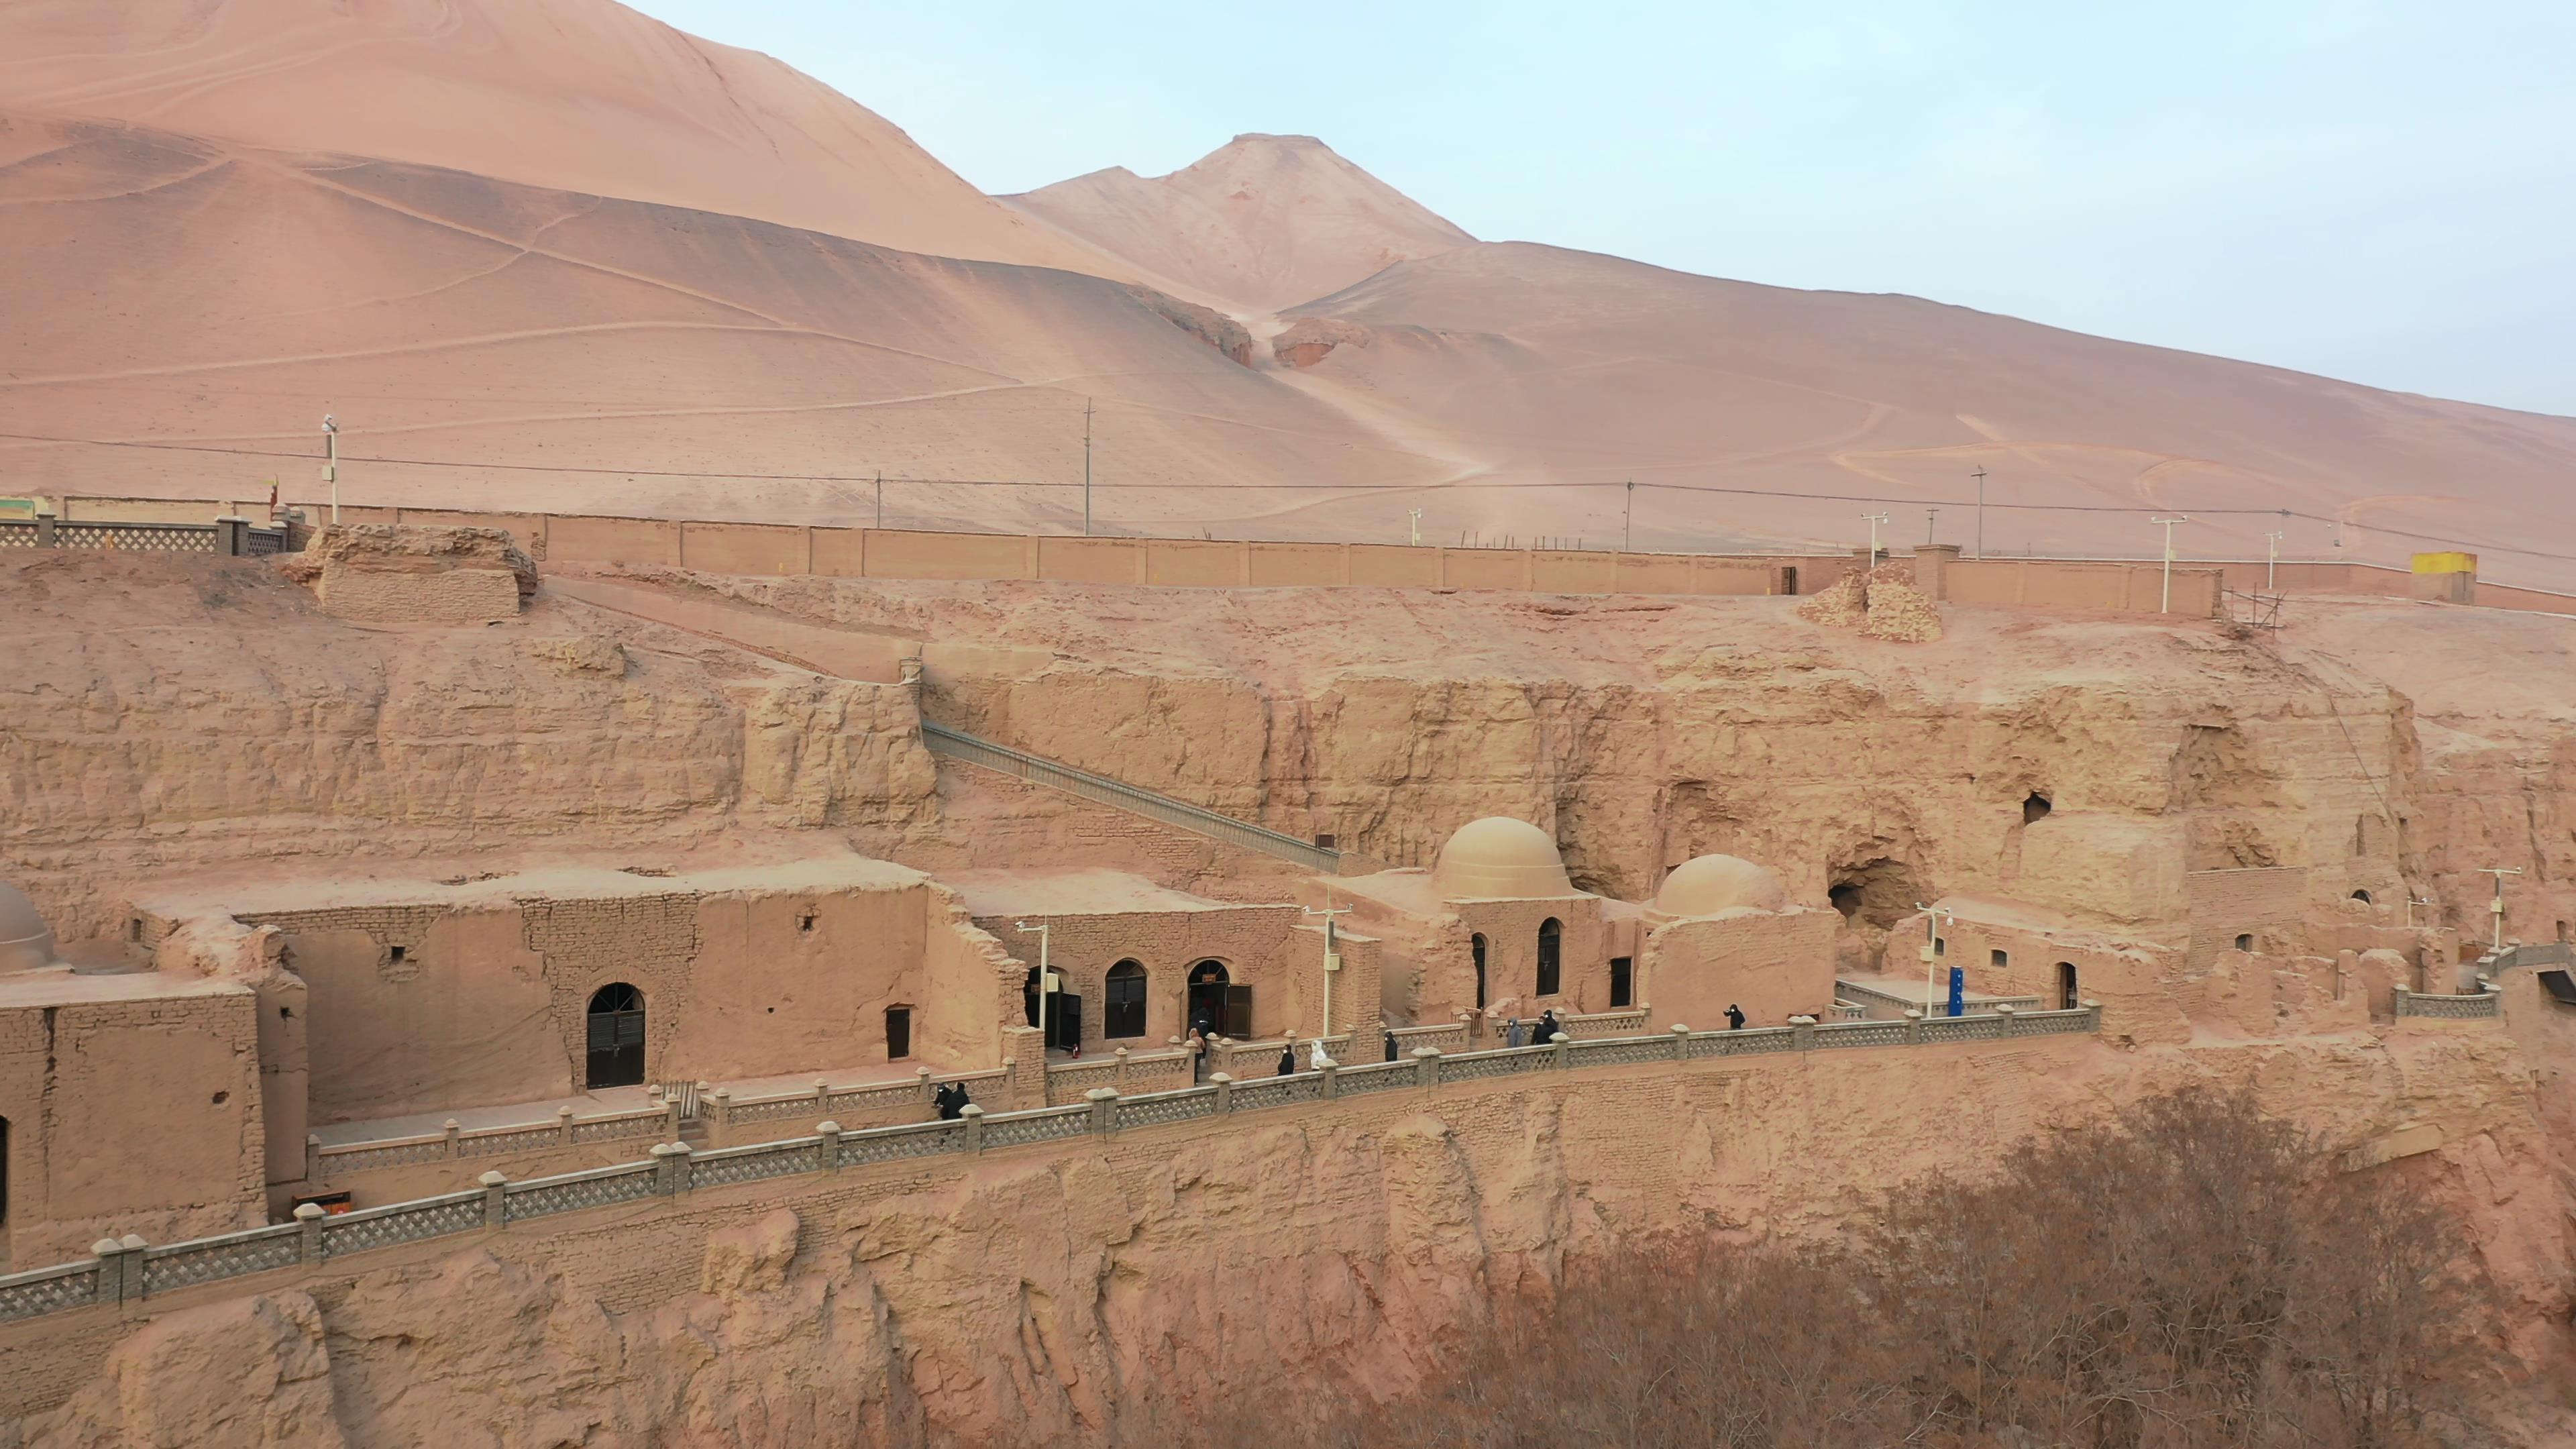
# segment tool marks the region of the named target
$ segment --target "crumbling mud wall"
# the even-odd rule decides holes
[[[1236,1395],[1278,1396],[1319,1379],[1384,1396],[1417,1383],[1443,1341],[1499,1296],[1539,1293],[1567,1259],[1656,1232],[1823,1234],[1848,1224],[1879,1189],[1936,1165],[1972,1169],[2018,1140],[2184,1083],[2238,1084],[2356,1148],[2395,1141],[2378,1171],[2401,1173],[2457,1212],[2464,1270],[2487,1279],[2509,1308],[2493,1358],[2516,1374],[2563,1356],[2569,1260],[2531,1087],[2509,1037],[2489,1024],[2434,1024],[2385,1034],[2131,1053],[2073,1037],[1994,1047],[1709,1062],[1470,1084],[1280,1113],[1216,1131],[1189,1124],[1043,1150],[745,1186],[472,1243],[401,1248],[319,1272],[156,1300],[148,1323],[95,1312],[0,1330],[0,1443],[23,1449],[115,1442],[441,1445],[463,1425],[514,1426],[501,1442],[683,1444],[1101,1444]]]

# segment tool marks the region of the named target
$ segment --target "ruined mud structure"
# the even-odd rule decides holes
[[[2189,1083],[2237,1084],[2333,1138],[2344,1170],[2403,1173],[2456,1216],[2462,1264],[2510,1305],[2490,1387],[2504,1393],[2569,1365],[2571,1120],[2565,968],[2576,618],[2459,602],[2300,594],[2260,629],[2226,619],[2213,575],[2183,613],[2051,593],[1961,598],[1956,550],[1848,570],[1769,564],[1718,587],[1562,594],[1515,579],[1258,584],[1243,575],[1190,587],[1028,575],[912,579],[567,557],[503,526],[327,529],[292,553],[0,550],[15,666],[0,677],[0,1131],[5,1131],[0,1443],[442,1444],[442,1424],[514,1422],[524,1443],[1112,1442],[1145,1398],[1279,1390],[1313,1373],[1399,1393],[1489,1297],[1545,1283],[1566,1257],[1675,1227],[1794,1237],[1835,1231],[1874,1190]]]

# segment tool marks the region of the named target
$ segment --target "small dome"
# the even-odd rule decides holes
[[[0,881],[0,972],[35,969],[52,964],[56,958],[56,939],[34,904],[25,894]]]
[[[1732,855],[1713,854],[1697,857],[1672,870],[1655,896],[1654,908],[1665,914],[1684,917],[1711,916],[1730,909],[1747,907],[1774,912],[1786,905],[1786,892],[1778,878],[1770,869]]]
[[[1444,845],[1433,872],[1433,885],[1444,899],[1555,897],[1576,894],[1552,837],[1532,824],[1508,817],[1485,817],[1461,826]]]

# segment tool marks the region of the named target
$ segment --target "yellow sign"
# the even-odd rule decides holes
[[[2462,552],[2431,552],[2414,554],[2412,558],[2412,572],[2418,574],[2475,573],[2477,563],[2476,555]]]

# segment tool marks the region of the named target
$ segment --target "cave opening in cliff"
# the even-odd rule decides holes
[[[2365,889],[2356,889],[2351,894],[2350,899],[2367,904],[2373,904],[2373,898],[2370,892]]]
[[[2053,808],[2053,802],[2046,796],[2036,791],[2027,795],[2022,805],[2022,820],[2025,825],[2032,824],[2050,814]]]
[[[1827,895],[1836,910],[1855,923],[1886,931],[1913,911],[1918,902],[1927,898],[1907,863],[1883,856],[1835,872]]]

